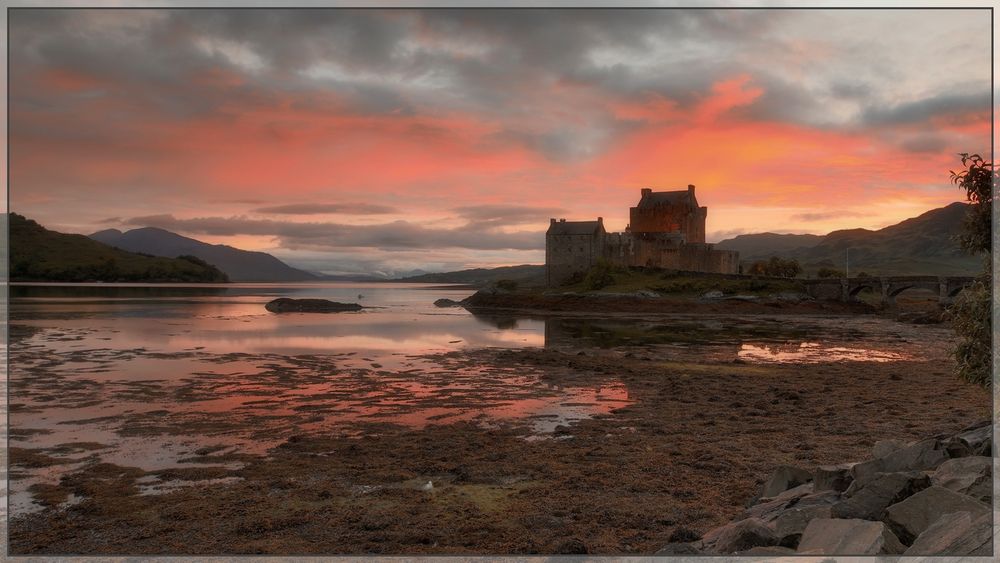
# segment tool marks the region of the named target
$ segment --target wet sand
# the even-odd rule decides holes
[[[705,359],[619,347],[608,349],[471,349],[404,359],[416,366],[370,366],[350,381],[361,386],[372,369],[391,379],[409,369],[440,371],[440,376],[469,373],[468,385],[493,382],[497,412],[485,416],[425,417],[421,426],[395,416],[357,418],[346,432],[333,432],[318,419],[336,398],[282,397],[279,405],[269,403],[281,385],[323,382],[324,365],[361,368],[343,358],[244,358],[256,367],[245,374],[260,385],[235,390],[213,370],[180,383],[137,382],[114,392],[142,403],[168,390],[176,404],[200,405],[198,409],[118,413],[107,436],[204,436],[176,466],[153,469],[100,457],[107,443],[79,438],[67,444],[45,443],[46,428],[14,424],[10,432],[24,442],[11,450],[12,475],[51,471],[58,477],[34,483],[32,495],[47,508],[30,514],[15,512],[9,526],[12,554],[202,554],[225,553],[318,554],[517,554],[586,551],[604,554],[651,554],[682,528],[700,533],[733,518],[777,464],[809,466],[863,458],[877,439],[917,439],[940,432],[953,432],[990,414],[989,392],[958,381],[946,351],[952,338],[945,328],[921,328],[927,352],[916,359],[882,362],[748,363],[740,359]],[[94,388],[93,374],[76,381],[53,377],[51,384],[68,388],[12,404],[12,422],[41,403],[101,401],[109,387]],[[480,393],[450,391],[425,399],[476,414],[489,407]],[[503,416],[504,396],[521,385],[524,398],[560,408]],[[236,412],[223,403],[213,416],[202,402],[240,395]],[[59,368],[37,357],[38,375]],[[422,412],[420,399],[396,414]],[[250,425],[260,432],[241,434]],[[275,365],[260,370],[261,360]]]

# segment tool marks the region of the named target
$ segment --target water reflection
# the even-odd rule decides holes
[[[793,343],[788,343],[781,345],[764,345],[742,344],[737,357],[743,360],[770,363],[811,363],[844,361],[873,362],[883,363],[908,359],[905,355],[893,352],[869,349],[834,346],[825,346],[815,342],[802,342],[797,344]]]

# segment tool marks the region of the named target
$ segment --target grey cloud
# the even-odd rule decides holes
[[[977,92],[948,92],[910,102],[889,106],[872,107],[866,110],[862,117],[862,122],[879,125],[893,125],[924,122],[933,117],[948,116],[960,118],[973,114],[983,114],[990,111],[990,94],[988,90]]]
[[[790,218],[793,220],[809,222],[841,218],[864,217],[868,216],[867,214],[859,212],[847,211],[831,211],[827,212],[802,213],[794,215]]]
[[[452,209],[460,216],[468,221],[470,225],[480,228],[491,228],[499,226],[525,224],[532,223],[545,224],[549,218],[566,213],[564,209],[552,207],[540,207],[509,205],[479,205],[475,206],[465,206]]]
[[[942,136],[934,135],[924,135],[907,139],[901,143],[901,147],[908,152],[917,153],[938,153],[944,150],[948,145],[948,140]]]
[[[126,223],[135,226],[153,226],[180,232],[220,236],[233,235],[271,236],[279,240],[282,247],[289,249],[316,250],[362,247],[386,249],[447,248],[460,248],[486,250],[536,250],[544,248],[544,234],[540,232],[502,233],[471,224],[451,229],[434,229],[403,221],[397,221],[376,225],[349,225],[317,222],[305,223],[236,217],[212,217],[181,219],[166,214],[130,218]]]
[[[258,208],[253,210],[257,213],[270,214],[284,214],[299,215],[322,214],[326,213],[335,214],[366,215],[372,215],[398,213],[397,209],[389,206],[373,204],[354,203],[313,204],[303,203],[301,204],[290,204]]]

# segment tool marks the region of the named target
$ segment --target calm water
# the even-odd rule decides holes
[[[478,364],[459,352],[489,348],[546,347],[602,353],[610,349],[677,359],[762,362],[895,361],[934,352],[927,330],[870,317],[818,318],[672,316],[653,318],[526,318],[508,315],[474,315],[461,308],[437,308],[432,303],[439,298],[459,300],[473,293],[466,288],[421,285],[328,283],[322,284],[234,284],[223,286],[16,286],[11,288],[10,407],[11,447],[43,452],[60,463],[40,467],[14,466],[10,482],[12,515],[41,509],[27,489],[33,484],[51,482],[85,464],[100,461],[152,470],[193,465],[192,458],[231,453],[260,454],[298,432],[353,434],[376,432],[380,423],[412,427],[468,420],[484,426],[514,420],[530,429],[528,439],[552,439],[554,428],[629,404],[628,388],[613,376],[592,387],[558,387],[538,369]],[[322,298],[363,304],[367,309],[356,313],[318,314],[271,314],[263,306],[275,297]],[[148,476],[142,483],[151,495],[184,484]]]

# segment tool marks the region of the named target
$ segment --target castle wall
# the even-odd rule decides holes
[[[566,282],[576,273],[586,272],[604,254],[604,236],[592,234],[546,234],[546,276],[548,285],[559,285]]]

